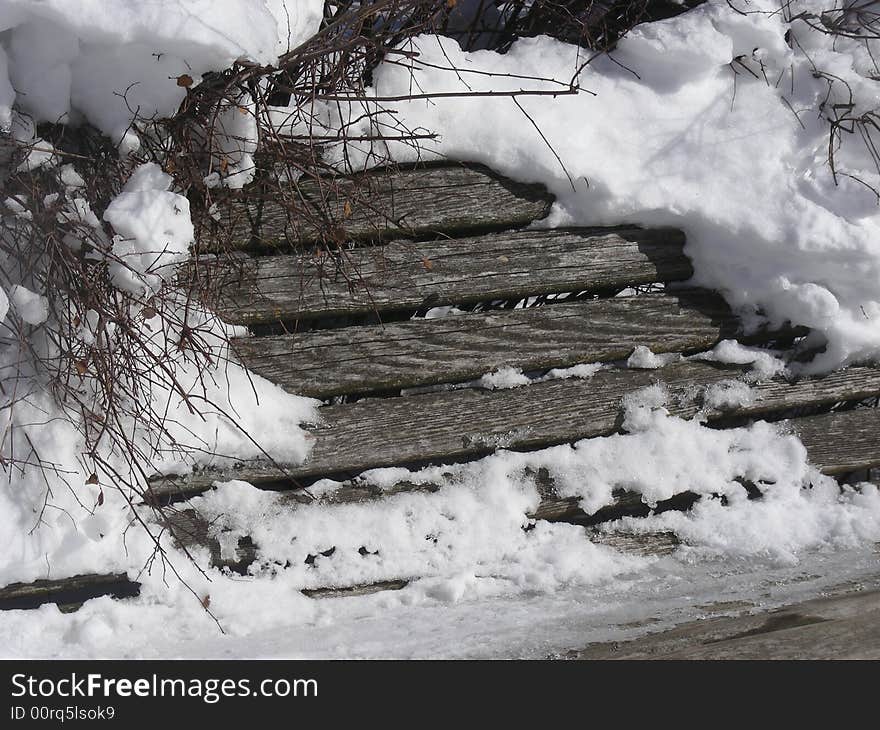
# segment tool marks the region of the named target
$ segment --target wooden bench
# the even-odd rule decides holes
[[[525,226],[548,213],[553,198],[541,187],[507,181],[480,166],[458,164],[396,171],[378,170],[335,186],[331,203],[352,246],[332,255],[308,245],[292,251],[291,243],[313,241],[316,231],[293,231],[280,203],[235,204],[224,210],[222,224],[243,243],[240,259],[201,262],[203,277],[219,277],[221,298],[210,303],[226,321],[247,326],[256,336],[233,342],[237,355],[250,369],[290,391],[324,400],[312,455],[301,465],[282,465],[256,460],[227,469],[153,480],[153,499],[178,505],[169,518],[183,543],[211,543],[216,564],[245,570],[257,548],[244,538],[234,559],[223,559],[205,524],[184,502],[220,481],[239,479],[282,492],[292,511],[304,499],[302,490],[324,476],[347,482],[326,499],[336,502],[369,500],[425,486],[403,483],[380,493],[356,478],[363,471],[377,467],[446,464],[483,457],[497,449],[530,450],[619,432],[623,396],[660,380],[669,387],[671,413],[688,418],[706,405],[685,396],[695,388],[743,376],[743,368],[695,360],[677,362],[656,370],[608,368],[588,379],[539,380],[517,389],[430,388],[439,384],[464,384],[505,365],[535,373],[582,364],[621,361],[643,344],[656,353],[693,353],[709,349],[722,339],[789,345],[807,332],[793,327],[742,334],[737,320],[718,294],[684,287],[693,272],[680,230],[629,227],[544,230]],[[765,380],[754,386],[757,398],[745,405],[705,411],[709,422],[721,428],[754,419],[787,420],[805,444],[812,462],[827,474],[843,477],[880,465],[876,438],[880,409],[858,406],[880,395],[880,369],[853,367],[819,378]],[[533,476],[543,498],[534,519],[574,521],[589,526],[624,515],[648,514],[638,494],[617,490],[614,504],[588,515],[573,500],[555,496],[552,481],[538,472]],[[646,540],[604,534],[601,539],[644,552],[671,550],[668,535]],[[333,586],[310,592],[317,596],[398,588],[406,583],[402,579],[373,586]],[[427,319],[414,316],[443,305],[469,310],[460,315]],[[681,493],[655,509],[688,509],[699,497]],[[301,205],[317,205],[317,191],[304,185],[298,197]],[[367,211],[355,207],[346,196],[349,189],[373,202]],[[512,303],[528,298],[537,305],[513,309]]]

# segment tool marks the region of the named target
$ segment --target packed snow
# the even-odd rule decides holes
[[[403,481],[420,488],[367,503],[332,503],[339,484],[325,479],[309,490],[321,499],[292,509],[283,496],[232,480],[193,500],[227,555],[246,534],[258,545],[257,560],[245,576],[209,568],[208,549],[196,548],[193,564],[150,519],[149,511],[132,507],[105,473],[99,479],[76,430],[15,348],[0,350],[0,374],[29,396],[0,402],[6,446],[52,465],[48,472],[12,470],[0,493],[0,584],[120,570],[143,583],[139,599],[95,599],[69,616],[53,606],[0,613],[0,635],[6,656],[214,655],[253,656],[541,656],[593,639],[621,637],[625,623],[699,615],[698,602],[726,598],[768,605],[840,582],[876,577],[873,543],[880,540],[880,493],[871,483],[842,488],[810,465],[804,445],[784,425],[762,422],[722,431],[669,413],[661,367],[682,357],[641,346],[625,362],[630,367],[657,370],[657,383],[623,399],[620,434],[524,453],[503,451],[465,465],[367,471],[357,482],[381,492]],[[860,135],[843,135],[836,180],[829,166],[827,112],[853,92],[853,118],[880,105],[872,45],[810,32],[802,21],[787,22],[772,0],[752,0],[745,14],[721,0],[712,1],[674,19],[637,27],[614,52],[584,65],[583,50],[546,37],[517,41],[508,53],[462,50],[454,40],[422,35],[404,56],[375,70],[373,92],[383,98],[410,93],[413,72],[421,94],[536,88],[564,92],[573,75],[584,93],[546,97],[432,98],[386,104],[402,128],[437,131],[418,154],[481,162],[517,180],[546,183],[558,200],[544,225],[671,225],[685,230],[697,284],[719,290],[750,325],[793,323],[813,329],[802,348],[825,347],[809,365],[790,363],[782,353],[724,341],[698,358],[752,367],[746,378],[721,382],[699,394],[706,409],[720,410],[754,403],[753,381],[801,370],[825,371],[880,357],[880,229],[875,192],[880,176]],[[137,147],[132,120],[174,113],[190,83],[240,60],[270,65],[317,30],[324,5],[316,0],[153,0],[0,0],[0,129],[32,147],[23,167],[57,172],[60,223],[75,221],[107,234],[104,248],[88,254],[105,258],[119,292],[143,299],[171,280],[194,240],[188,201],[158,165],[139,166],[99,219],[82,195],[83,177],[36,134],[36,122],[92,123],[128,153]],[[175,391],[153,388],[153,405],[167,414],[173,450],[147,431],[133,433],[151,463],[131,464],[118,452],[104,455],[112,470],[174,473],[268,455],[288,464],[305,459],[314,438],[303,426],[321,420],[316,402],[282,390],[237,365],[223,340],[229,329],[206,311],[186,308],[186,324],[207,330],[212,366],[181,352],[169,364],[185,391],[215,405],[200,415]],[[619,488],[635,492],[650,506],[687,490],[702,497],[692,510],[618,520],[602,529],[625,534],[671,532],[681,543],[670,555],[646,557],[603,544],[601,531],[530,518],[542,499],[534,475],[541,472],[587,512],[612,504]],[[233,99],[219,119],[225,170],[207,183],[241,188],[251,180],[259,137],[249,99]],[[33,347],[52,352],[52,292],[41,291],[24,272],[5,271],[0,322],[34,329]],[[594,362],[535,376],[503,365],[466,387],[523,388],[546,379],[601,377],[606,365]],[[400,592],[323,602],[306,598],[301,589],[402,579],[411,582]],[[311,132],[371,136],[370,116],[335,101]],[[327,150],[327,162],[370,167],[387,152],[403,162],[417,154],[406,144],[360,150],[353,143]],[[141,310],[145,348],[156,353],[181,337]],[[28,225],[27,201],[3,195],[3,226]],[[86,316],[79,337],[94,344],[98,322]],[[171,566],[150,561],[157,542],[169,552]],[[428,317],[462,314],[452,306],[430,311]],[[818,0],[801,0],[801,8],[822,9]],[[299,119],[288,109],[278,109],[279,119]]]
[[[779,354],[766,349],[746,346],[734,340],[722,340],[711,351],[694,355],[692,359],[711,361],[727,364],[751,366],[750,376],[754,379],[765,379],[786,373],[789,368]]]
[[[639,345],[633,351],[626,361],[627,367],[638,369],[657,369],[661,368],[665,365],[680,359],[680,355],[676,353],[655,354],[651,349],[643,345]]]

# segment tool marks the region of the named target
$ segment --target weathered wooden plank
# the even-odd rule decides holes
[[[811,462],[830,475],[880,465],[880,452],[875,434],[880,426],[880,409],[861,409],[829,413],[789,421],[790,428],[798,434],[808,451]],[[612,503],[590,514],[583,512],[577,498],[557,497],[552,479],[542,471],[523,475],[533,479],[542,499],[536,510],[526,517],[537,520],[574,522],[592,527],[628,516],[642,517],[652,513],[689,509],[700,499],[697,494],[686,491],[650,506],[643,502],[640,494],[622,489],[614,489]],[[194,509],[167,513],[168,526],[177,541],[185,546],[206,545],[210,548],[213,565],[243,572],[256,558],[257,548],[249,537],[241,539],[233,557],[223,559],[217,540],[209,537],[208,525]],[[415,483],[403,481],[382,489],[363,481],[355,480],[346,483],[321,497],[320,501],[327,504],[347,504],[380,499],[406,492],[431,492],[439,490],[445,483]],[[591,530],[591,539],[623,549],[644,554],[664,554],[672,551],[678,543],[674,536],[637,536]],[[299,504],[312,501],[298,490],[290,490],[278,494],[279,507],[294,510]],[[455,476],[450,475],[448,483],[454,482]]]
[[[327,588],[303,589],[301,592],[306,596],[317,599],[322,598],[337,598],[368,595],[379,592],[400,590],[404,588],[409,584],[409,580],[390,580],[371,584],[364,584],[339,588],[325,587]]]
[[[0,130],[0,186],[2,186],[11,173],[15,160],[17,149],[16,145],[10,133]]]
[[[56,603],[61,607],[74,608],[89,599],[107,595],[119,598],[138,596],[141,584],[130,580],[125,574],[83,574],[62,579],[38,580],[31,583],[20,583],[10,584],[0,589],[0,610],[21,609],[31,609],[46,603]]]
[[[620,425],[622,397],[637,389],[662,380],[668,387],[670,412],[688,418],[704,406],[694,387],[706,386],[736,377],[740,371],[701,362],[682,362],[656,371],[604,370],[587,380],[576,379],[548,381],[510,390],[492,391],[468,389],[395,398],[371,399],[322,409],[323,423],[315,428],[316,443],[308,459],[299,466],[282,467],[256,462],[220,471],[204,471],[185,478],[156,479],[152,486],[156,499],[193,494],[209,488],[214,481],[235,478],[266,485],[296,486],[304,480],[325,476],[353,476],[370,468],[456,460],[481,456],[500,448],[531,449],[614,433]],[[778,379],[755,385],[755,402],[732,409],[707,411],[710,421],[733,416],[752,417],[801,406],[862,399],[880,393],[880,368],[854,367],[819,378],[806,378],[792,384]],[[818,465],[830,474],[850,470],[858,460],[863,468],[880,463],[875,457],[876,429],[880,422],[877,410],[867,409],[838,414],[842,444],[822,450],[823,427],[804,430],[804,439],[816,438]],[[850,434],[844,423],[864,423]]]
[[[354,175],[303,182],[287,193],[284,201],[277,196],[255,201],[255,194],[222,207],[213,235],[206,232],[199,245],[204,249],[215,248],[218,237],[244,248],[271,249],[290,249],[301,243],[327,238],[331,240],[382,239],[394,236],[421,236],[497,230],[522,226],[547,215],[554,199],[542,185],[519,183],[502,177],[480,165],[451,164],[397,170],[385,168]]]
[[[787,423],[807,448],[811,462],[821,468],[824,473],[831,475],[845,474],[854,471],[873,468],[880,464],[880,408],[864,408],[859,410],[842,411],[811,417],[793,419]]]
[[[707,349],[722,339],[733,337],[740,326],[722,299],[706,292],[691,292],[674,295],[663,294],[581,301],[517,310],[500,310],[434,319],[419,319],[383,325],[342,328],[235,341],[236,354],[250,370],[299,395],[321,398],[344,394],[392,391],[415,386],[469,381],[502,366],[531,370],[562,368],[580,363],[603,362],[626,358],[637,345],[647,345],[655,352],[682,352]]]
[[[630,534],[621,532],[590,530],[588,534],[590,540],[595,543],[603,544],[623,552],[645,556],[659,556],[672,554],[682,543],[673,532],[660,532],[637,534]]]
[[[203,277],[217,282],[205,288],[218,292],[218,300],[210,303],[226,322],[247,325],[430,307],[502,299],[517,299],[536,294],[617,289],[636,284],[689,279],[693,272],[690,261],[683,253],[684,235],[675,229],[625,229],[530,230],[421,243],[396,240],[385,245],[343,250],[332,256],[324,252],[299,255],[257,257],[234,261],[226,258],[201,264]]]
[[[880,590],[871,590],[815,599],[771,611],[728,617],[707,618],[687,623],[672,629],[629,641],[596,644],[568,653],[567,658],[592,659],[880,659]]]

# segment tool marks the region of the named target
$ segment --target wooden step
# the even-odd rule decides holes
[[[703,405],[694,396],[694,389],[737,377],[742,371],[689,360],[654,371],[618,369],[599,372],[590,379],[551,380],[514,389],[493,391],[466,389],[394,398],[371,399],[320,409],[323,422],[314,429],[316,443],[307,461],[297,466],[281,467],[257,461],[221,471],[206,470],[187,477],[158,478],[151,483],[155,498],[182,497],[206,490],[215,480],[242,479],[256,484],[298,486],[302,481],[326,476],[351,477],[371,468],[409,464],[440,463],[482,456],[499,448],[532,449],[613,433],[619,428],[622,398],[637,389],[662,380],[670,390],[669,412],[682,417],[692,417]],[[710,421],[734,417],[758,417],[796,407],[860,400],[880,393],[880,368],[853,367],[818,378],[808,378],[792,383],[777,379],[755,385],[756,401],[731,410],[707,412]],[[841,446],[820,453],[828,460],[820,464],[827,473],[834,474],[880,464],[875,433],[880,421],[877,410],[868,409],[835,415],[847,435]]]
[[[646,345],[656,353],[707,350],[720,340],[737,335],[738,322],[722,299],[707,292],[692,291],[673,295],[663,294],[581,301],[515,310],[498,310],[432,319],[418,319],[383,325],[352,327],[234,341],[235,354],[250,370],[294,393],[319,398],[340,395],[392,391],[423,385],[466,382],[505,365],[528,371],[567,367],[580,363],[607,362],[628,357],[637,345]]]
[[[707,618],[687,623],[671,629],[628,641],[594,644],[567,654],[566,658],[591,660],[602,659],[712,659],[750,659],[755,660],[778,659],[880,659],[880,590],[852,591],[844,595],[818,598],[767,612],[744,613],[740,616]]]
[[[417,309],[443,305],[466,304],[497,299],[521,299],[529,295],[578,291],[615,291],[631,285],[688,279],[694,272],[684,252],[684,234],[674,229],[627,229],[530,230],[420,243],[397,240],[384,245],[344,250],[334,255],[323,253],[258,257],[235,261],[227,258],[201,264],[201,281],[206,282],[205,289],[220,293],[213,309],[229,323],[250,325]]]
[[[124,574],[85,574],[61,579],[39,580],[29,583],[20,583],[10,584],[0,589],[0,610],[23,609],[35,608],[46,603],[57,603],[62,610],[73,610],[89,599],[107,595],[122,598],[137,596],[140,590],[140,584],[131,580]]]
[[[494,173],[484,166],[459,163],[395,169],[382,168],[355,175],[304,181],[285,190],[270,190],[261,201],[256,190],[250,190],[248,200],[238,199],[220,208],[215,226],[200,236],[199,247],[203,250],[217,249],[218,241],[242,248],[277,250],[292,250],[304,243],[330,238],[338,243],[361,239],[385,239],[401,235],[417,237],[491,231],[523,226],[548,214],[554,197],[541,185],[518,183]]]
[[[801,440],[808,452],[810,461],[823,472],[832,475],[868,468],[880,462],[880,458],[874,453],[872,432],[880,423],[880,409],[857,409],[788,420],[787,425]],[[657,513],[672,510],[686,510],[699,499],[699,495],[689,492],[682,492],[649,508],[638,493],[623,489],[614,489],[612,502],[593,513],[585,514],[579,506],[580,498],[557,496],[552,478],[547,473],[527,471],[521,479],[533,482],[541,497],[540,505],[527,517],[538,520],[575,522],[591,526],[628,516],[644,516],[650,511]],[[451,472],[435,483],[401,481],[381,488],[359,479],[348,480],[319,499],[325,504],[349,504],[381,499],[408,492],[435,492],[455,482],[456,476]],[[207,532],[197,524],[189,525],[188,517],[175,521],[176,529],[185,528],[193,543],[204,544]],[[299,490],[287,490],[280,493],[278,499],[292,508],[313,501]]]

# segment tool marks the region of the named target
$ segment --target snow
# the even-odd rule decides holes
[[[545,379],[567,379],[572,378],[587,379],[591,377],[604,367],[602,363],[590,363],[572,366],[568,368],[556,368],[552,369],[546,374]]]
[[[538,656],[594,639],[632,635],[627,623],[698,615],[699,602],[726,598],[770,604],[841,581],[877,577],[872,544],[880,539],[880,493],[871,483],[841,488],[810,465],[804,445],[782,424],[759,422],[725,431],[706,426],[705,413],[754,403],[753,381],[796,372],[780,353],[724,341],[699,359],[752,366],[746,379],[723,381],[691,395],[702,408],[691,420],[670,415],[661,367],[682,358],[636,347],[626,366],[657,370],[657,383],[623,398],[619,434],[523,453],[502,450],[467,464],[367,471],[357,481],[382,492],[403,480],[424,488],[357,504],[317,500],[294,508],[281,495],[232,480],[193,500],[227,556],[245,534],[258,544],[257,560],[245,577],[209,568],[207,549],[197,548],[193,565],[116,485],[112,472],[174,473],[266,456],[291,464],[306,459],[314,437],[302,427],[320,420],[316,402],[287,393],[239,366],[223,341],[230,330],[207,312],[172,299],[187,327],[204,329],[211,363],[170,347],[182,330],[147,316],[139,319],[145,356],[162,354],[186,396],[212,405],[199,415],[159,378],[147,394],[153,407],[168,414],[168,435],[123,422],[147,460],[134,464],[120,453],[106,453],[108,468],[99,471],[64,407],[54,401],[15,347],[0,351],[4,388],[0,417],[5,449],[51,466],[46,474],[12,465],[0,494],[0,584],[88,572],[125,572],[144,586],[135,600],[97,599],[67,616],[52,606],[0,614],[0,639],[6,656]],[[545,225],[669,225],[685,229],[697,284],[719,290],[749,325],[806,325],[815,332],[802,344],[826,347],[804,370],[820,372],[880,357],[880,242],[876,196],[858,180],[877,186],[880,178],[857,134],[846,136],[836,158],[845,174],[833,179],[827,162],[827,112],[853,89],[856,115],[880,106],[870,46],[808,32],[801,21],[788,22],[771,0],[753,0],[748,15],[713,0],[675,19],[638,28],[618,45],[613,61],[599,56],[579,73],[579,95],[426,99],[389,105],[402,126],[440,133],[422,154],[481,162],[518,180],[544,182],[558,199]],[[42,0],[0,0],[0,129],[33,146],[22,168],[55,170],[59,221],[110,229],[105,248],[87,254],[107,259],[113,284],[138,303],[170,281],[194,238],[187,200],[157,164],[139,166],[99,220],[82,195],[83,177],[36,134],[35,123],[89,120],[128,152],[138,144],[128,131],[134,116],[170,115],[187,93],[175,80],[223,69],[240,58],[267,65],[312,36],[322,19],[318,0],[152,0]],[[518,41],[505,56],[488,51],[465,52],[452,40],[423,36],[415,42],[417,82],[422,93],[521,88],[507,73],[568,80],[584,59],[577,49],[545,37]],[[602,530],[629,533],[671,532],[683,543],[671,555],[646,557],[615,549],[581,526],[530,519],[541,500],[533,475],[542,472],[589,513],[611,504],[618,488],[636,492],[649,507],[687,490],[701,497],[692,510],[618,520]],[[252,102],[244,95],[225,106],[211,184],[241,187],[251,181],[258,138]],[[20,320],[36,330],[30,345],[53,351],[50,293],[5,267],[0,322]],[[504,365],[474,382],[436,387],[512,388],[561,377],[598,377],[607,365],[596,363],[552,370],[541,378]],[[410,579],[405,590],[335,601],[311,601],[300,589]],[[381,97],[409,93],[408,55],[376,70],[373,91]],[[331,130],[354,117],[348,135],[371,137],[369,115],[338,103],[316,113]],[[346,150],[328,148],[328,162],[370,166],[379,159],[351,142]],[[27,225],[28,201],[6,196],[4,225]],[[82,344],[99,342],[99,314],[90,311],[78,328]],[[324,479],[309,490],[317,497],[331,497],[340,484]],[[156,541],[167,551],[171,566],[150,563]],[[390,145],[393,157],[411,159],[410,147]],[[207,598],[225,636],[202,608]],[[461,314],[443,306],[426,317]],[[88,364],[78,386],[92,388]],[[130,529],[142,517],[150,530]],[[534,86],[565,90],[544,80]]]
[[[531,382],[529,378],[523,374],[521,370],[509,367],[503,367],[484,375],[478,380],[478,386],[490,390],[515,388],[523,385],[527,385]]]
[[[252,534],[260,547],[257,563],[245,577],[210,570],[205,577],[183,563],[183,575],[201,598],[207,597],[226,634],[221,636],[199,604],[176,581],[167,586],[145,574],[142,597],[119,602],[108,599],[89,601],[77,614],[61,615],[54,606],[2,614],[0,624],[7,656],[413,656],[417,657],[540,656],[594,640],[620,638],[705,613],[705,605],[717,601],[748,601],[767,607],[850,580],[876,578],[876,560],[870,543],[880,538],[880,496],[871,484],[841,494],[834,480],[819,476],[806,462],[803,446],[779,426],[763,423],[723,432],[670,416],[663,410],[664,390],[655,386],[629,399],[626,417],[627,434],[524,454],[500,452],[472,464],[421,470],[375,470],[362,478],[379,486],[406,478],[417,483],[442,483],[439,491],[400,493],[379,502],[300,505],[293,520],[277,494],[232,481],[193,501],[229,546],[238,534]],[[534,483],[524,476],[524,469],[546,467],[564,494],[579,496],[588,508],[609,502],[611,484],[639,490],[648,501],[663,499],[683,488],[696,489],[704,498],[690,513],[668,512],[645,519],[624,519],[604,529],[635,533],[669,529],[686,542],[672,554],[658,557],[625,554],[589,539],[583,528],[571,524],[531,523],[525,515],[539,503]],[[304,587],[353,584],[392,578],[412,578],[405,589],[357,598],[310,600],[297,591]],[[764,499],[748,500],[742,479],[760,485]]]
[[[147,163],[135,170],[121,193],[110,203],[103,216],[115,232],[113,239],[113,260],[110,265],[111,277],[117,287],[139,294],[155,293],[163,281],[169,278],[176,263],[188,258],[190,246],[195,239],[189,212],[189,202],[185,197],[169,191],[172,181],[171,175],[166,175],[156,163]]]
[[[57,178],[58,191],[45,196],[66,232],[63,241],[78,253],[85,248],[73,222],[93,231],[86,257],[107,260],[111,282],[128,297],[143,363],[162,362],[145,379],[143,391],[118,396],[133,412],[148,407],[165,416],[164,432],[121,413],[118,428],[131,440],[135,455],[122,453],[104,438],[88,445],[82,435],[84,413],[53,400],[40,370],[8,333],[0,357],[4,388],[0,408],[3,455],[16,455],[4,464],[4,486],[0,491],[0,584],[97,572],[125,572],[135,577],[148,565],[157,545],[169,552],[172,570],[187,561],[146,509],[133,506],[119,481],[130,479],[143,490],[146,479],[158,473],[184,473],[197,466],[225,466],[237,460],[264,457],[294,464],[304,460],[313,442],[301,424],[318,420],[315,401],[290,394],[239,366],[225,342],[234,331],[182,295],[163,300],[168,317],[147,316],[146,301],[173,278],[177,266],[187,260],[194,235],[187,197],[172,189],[172,178],[153,162],[134,167],[122,191],[108,203],[100,221],[84,196],[85,182],[73,163],[62,164],[50,145],[36,136],[35,123],[87,119],[131,149],[122,137],[136,107],[143,115],[174,112],[185,92],[174,80],[184,71],[195,77],[243,58],[271,64],[282,49],[274,16],[262,2],[228,2],[219,13],[215,5],[201,0],[157,0],[153,2],[27,2],[0,0],[0,43],[4,74],[0,75],[0,125],[8,117],[14,138],[32,147],[21,168],[43,167]],[[14,318],[33,327],[26,346],[52,360],[68,356],[57,333],[67,307],[56,292],[41,291],[40,279],[4,261],[0,319],[10,328]],[[91,309],[75,327],[73,347],[112,347],[116,325]],[[6,197],[4,226],[28,226],[30,201]],[[86,403],[98,386],[87,357],[78,367],[73,386]],[[203,358],[186,349],[183,329],[199,333]],[[162,594],[163,574],[143,576],[144,583]],[[5,94],[7,62],[16,97]],[[310,27],[295,27],[296,33],[312,33],[315,19],[311,13]],[[118,95],[127,89],[131,110]],[[246,148],[237,161],[246,165]],[[141,519],[147,527],[131,529]],[[172,589],[169,600],[181,600]]]
[[[743,345],[735,340],[726,339],[720,342],[710,351],[692,356],[692,359],[739,365],[752,365],[750,376],[756,380],[762,380],[786,373],[788,369],[784,361],[774,352],[764,349]]]
[[[12,107],[15,97],[15,92],[9,79],[8,72],[8,58],[5,50],[0,44],[0,132],[6,132],[10,131],[12,124]]]
[[[652,352],[647,346],[639,345],[634,350],[626,361],[627,367],[638,369],[658,369],[669,363],[680,359],[680,355],[676,353],[663,354],[659,355]]]
[[[706,391],[704,402],[706,407],[715,410],[730,410],[751,405],[755,403],[757,399],[753,390],[745,382],[729,380],[711,385]]]
[[[286,3],[281,0],[223,0],[222,12],[212,0],[115,0],[110,3],[100,0],[0,0],[0,30],[9,38],[0,54],[0,128],[8,126],[12,100],[37,122],[74,121],[81,115],[116,140],[122,140],[135,112],[143,118],[173,114],[187,92],[175,79],[186,73],[197,83],[205,72],[224,69],[240,58],[271,65],[290,45],[295,47],[318,29],[321,3],[311,0]]]
[[[13,311],[25,322],[31,325],[39,325],[47,320],[49,312],[48,299],[20,285],[14,285],[9,291],[9,298]]]

